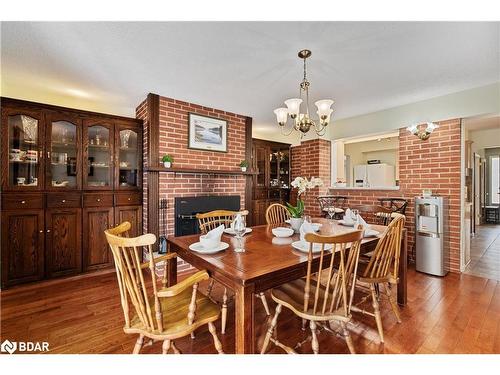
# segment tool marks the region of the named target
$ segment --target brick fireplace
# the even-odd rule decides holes
[[[239,162],[244,159],[249,160],[251,135],[251,118],[222,110],[165,97],[150,94],[136,109],[137,117],[144,119],[144,138],[145,142],[144,167],[144,201],[143,205],[144,225],[144,232],[159,234],[163,232],[157,216],[159,199],[167,198],[167,235],[174,235],[175,225],[175,198],[182,197],[214,196],[223,195],[240,197],[240,208],[245,208],[248,176],[239,173]],[[228,152],[226,153],[188,149],[188,113],[223,119],[228,122]],[[198,170],[195,172],[166,172],[161,165],[160,160],[165,153],[174,157],[173,169]],[[190,266],[181,262],[177,265],[180,272]]]

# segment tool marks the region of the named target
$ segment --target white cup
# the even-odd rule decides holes
[[[220,238],[215,237],[208,237],[205,235],[201,235],[200,238],[200,242],[204,249],[213,249],[219,246],[221,241],[220,242]]]
[[[20,185],[24,185],[25,183],[25,179],[26,181],[25,177],[17,177],[17,184]]]

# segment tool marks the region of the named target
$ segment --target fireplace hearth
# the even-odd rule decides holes
[[[175,229],[175,236],[179,236],[199,233],[199,229],[197,223],[196,214],[203,213],[215,210],[223,210],[240,211],[240,195],[230,195],[228,196],[209,196],[187,197],[177,197],[174,199]]]

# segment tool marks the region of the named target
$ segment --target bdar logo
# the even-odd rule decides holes
[[[12,354],[16,351],[17,347],[17,343],[16,342],[12,342],[8,340],[5,340],[0,346],[0,351],[3,352],[9,352],[7,353]]]

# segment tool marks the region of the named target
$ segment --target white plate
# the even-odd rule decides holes
[[[309,252],[310,244],[309,242],[296,241],[291,244],[293,248],[294,248],[302,252],[304,252],[308,253]],[[321,252],[321,244],[315,244],[317,243],[313,244],[313,248],[312,252],[315,253]],[[332,249],[333,245],[329,244],[325,244],[325,250],[327,251]]]
[[[364,237],[374,237],[380,234],[381,233],[377,231],[372,229],[366,229],[364,233]]]
[[[355,223],[354,221],[350,222],[347,222],[343,220],[339,220],[338,223],[342,225],[347,226],[353,227]]]
[[[221,242],[219,246],[213,249],[206,249],[202,246],[200,242],[192,243],[189,247],[190,250],[203,254],[212,254],[226,249],[229,247],[229,243]]]
[[[225,230],[224,228],[224,233],[232,235],[235,235],[234,229],[230,228],[226,228]],[[252,228],[246,228],[245,234],[251,233],[252,232]]]
[[[273,235],[280,238],[284,238],[292,236],[294,233],[293,229],[284,227],[276,227],[278,228],[273,228],[272,231]]]

